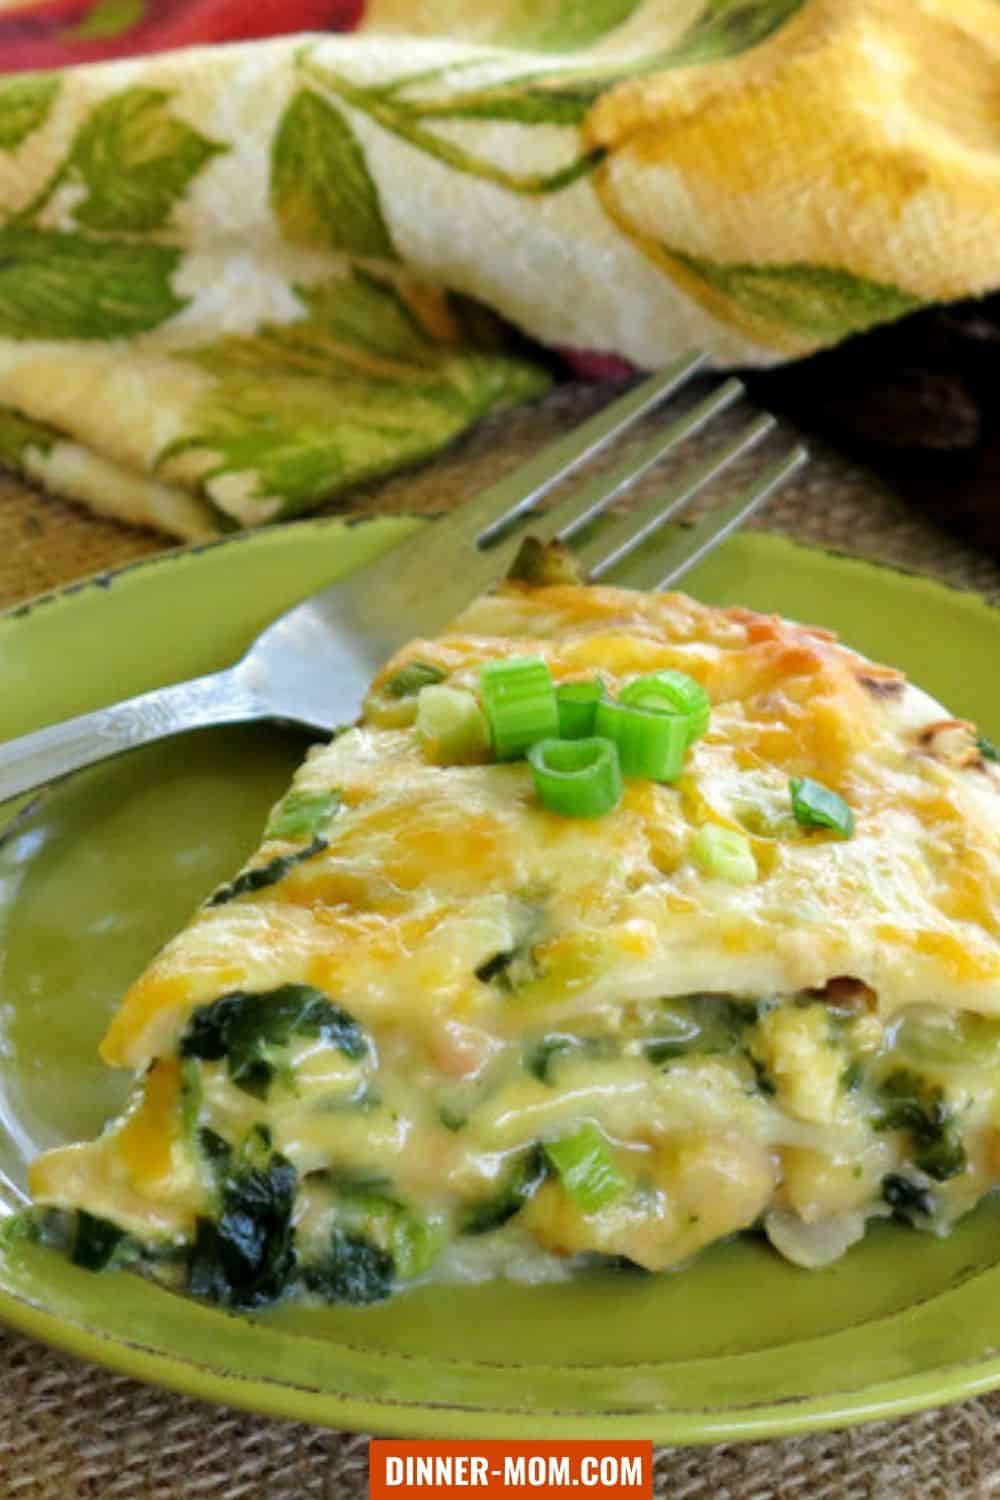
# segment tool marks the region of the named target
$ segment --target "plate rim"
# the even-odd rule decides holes
[[[304,532],[319,534],[388,523],[414,529],[447,517],[400,511],[330,514],[236,531],[206,540],[176,545],[105,568],[100,568],[5,606],[0,612],[0,629],[26,621],[42,607],[65,603],[91,591],[106,591],[120,580],[239,546],[257,547],[297,538]],[[733,533],[722,545],[727,548],[752,546],[825,557],[852,570],[883,574],[960,599],[994,616],[1000,613],[1000,598],[994,601],[979,590],[899,562],[873,558],[831,545],[804,541],[780,531],[745,529]]]
[[[345,1429],[411,1436],[524,1435],[528,1425],[535,1436],[590,1437],[598,1430],[610,1436],[652,1437],[655,1442],[694,1445],[790,1436],[897,1417],[974,1396],[1000,1385],[1000,1352],[842,1391],[764,1401],[758,1405],[698,1410],[662,1406],[635,1413],[618,1411],[596,1412],[502,1410],[455,1404],[408,1403],[311,1388],[285,1380],[265,1380],[230,1369],[220,1369],[141,1342],[131,1341],[45,1307],[31,1297],[0,1286],[0,1319],[8,1326],[52,1346],[115,1371],[189,1395],[274,1417]],[[404,513],[330,515],[170,548],[67,582],[0,611],[0,633],[29,628],[40,607],[76,604],[104,594],[122,579],[142,578],[238,545],[258,549],[322,538],[324,545],[342,529],[387,522],[408,526],[431,518]],[[743,531],[725,545],[775,557],[783,552],[823,557],[849,573],[886,574],[920,592],[941,592],[997,624],[1000,605],[976,590],[912,569],[824,546],[810,545],[778,532]],[[835,1333],[800,1341],[817,1344]],[[906,1308],[885,1317],[905,1316]]]

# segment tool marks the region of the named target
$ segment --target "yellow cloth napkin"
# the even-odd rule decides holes
[[[487,411],[545,389],[544,368],[503,330],[506,324],[551,347],[612,352],[648,368],[695,344],[721,363],[761,364],[805,353],[928,303],[1000,286],[1000,3],[996,0],[372,0],[362,30],[348,37],[310,36],[196,50],[0,80],[0,461],[96,509],[191,538],[300,513],[365,478],[431,455]]]

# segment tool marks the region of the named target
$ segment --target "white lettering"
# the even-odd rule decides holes
[[[404,1469],[403,1460],[397,1456],[388,1456],[386,1460],[386,1466],[385,1481],[388,1486],[395,1486],[404,1483]]]
[[[504,1482],[507,1487],[523,1487],[525,1483],[525,1459],[523,1455],[515,1457],[507,1456],[505,1462]]]
[[[641,1456],[637,1455],[623,1456],[620,1465],[620,1476],[619,1483],[623,1486],[641,1487],[643,1480],[643,1464]]]

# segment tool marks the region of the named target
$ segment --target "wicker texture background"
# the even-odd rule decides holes
[[[154,1389],[63,1357],[16,1334],[0,1334],[0,1498],[14,1500],[352,1500],[368,1494],[365,1438],[245,1415]],[[740,1446],[658,1450],[655,1473],[657,1500],[977,1500],[1000,1491],[1000,1394],[894,1423],[883,1423],[843,1433]],[[771,505],[759,525],[822,544],[925,571],[1000,600],[1000,568],[908,512],[866,475],[831,454],[818,453],[807,471]],[[95,520],[69,506],[0,479],[0,607],[88,574],[159,550],[162,538]],[[357,509],[443,511],[503,472],[605,399],[599,390],[567,387],[539,407],[491,421],[429,469],[396,478],[359,498]]]

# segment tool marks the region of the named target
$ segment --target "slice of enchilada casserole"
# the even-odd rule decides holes
[[[993,746],[891,670],[859,657],[822,630],[674,595],[512,582],[472,605],[439,639],[414,641],[374,681],[360,724],[310,752],[245,870],[206,902],[126,994],[101,1047],[104,1060],[138,1075],[129,1107],[96,1141],[49,1151],[32,1168],[36,1231],[91,1268],[136,1260],[194,1294],[234,1308],[261,1306],[287,1293],[371,1302],[420,1277],[556,1276],[601,1258],[660,1272],[728,1234],[755,1228],[796,1265],[825,1265],[862,1236],[869,1218],[892,1216],[940,1234],[1000,1181],[1000,771]]]

